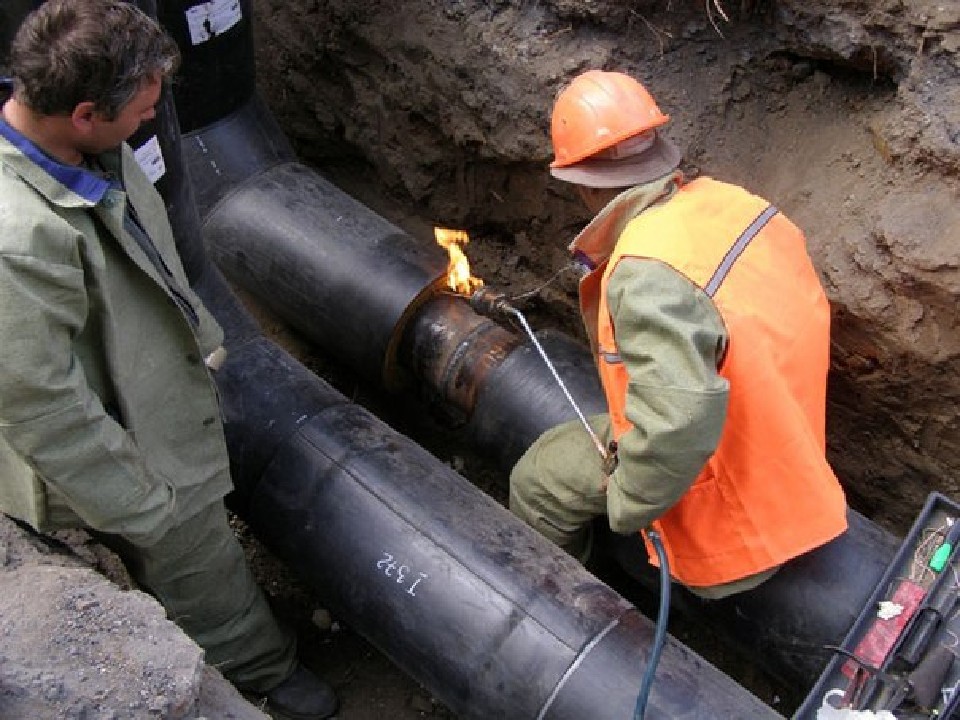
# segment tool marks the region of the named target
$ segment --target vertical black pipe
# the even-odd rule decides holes
[[[238,0],[231,2],[199,2],[195,0],[164,0],[158,4],[157,18],[176,41],[183,57],[183,70],[179,75],[175,91],[180,127],[184,133],[203,127],[232,113],[251,98],[255,90],[255,63],[252,30],[252,0]]]
[[[139,153],[146,153],[151,159],[150,171],[156,176],[154,185],[164,198],[172,226],[178,230],[176,234],[177,245],[187,276],[193,284],[199,283],[209,267],[203,242],[201,225],[193,195],[193,186],[186,177],[174,99],[168,87],[164,87],[155,119],[141,126],[128,142]]]

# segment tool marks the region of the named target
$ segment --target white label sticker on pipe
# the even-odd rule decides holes
[[[190,8],[186,12],[186,16],[192,44],[197,45],[225,32],[231,28],[242,19],[242,11],[239,0],[212,0]]]
[[[165,173],[166,169],[162,153],[157,136],[154,135],[140,147],[134,150],[134,156],[141,168],[152,183],[156,183]]]

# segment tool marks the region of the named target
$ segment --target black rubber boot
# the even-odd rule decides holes
[[[267,707],[274,715],[293,720],[323,720],[334,716],[339,706],[339,702],[332,687],[320,679],[304,666],[299,663],[293,673],[285,680],[266,694]]]

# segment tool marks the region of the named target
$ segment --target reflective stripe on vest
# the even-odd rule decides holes
[[[758,234],[774,215],[778,213],[776,206],[770,205],[751,223],[737,239],[726,255],[713,275],[703,288],[705,293],[712,298],[731,269],[733,265],[743,252],[752,239]]]

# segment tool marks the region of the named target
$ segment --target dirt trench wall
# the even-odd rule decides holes
[[[919,0],[708,0],[603,0],[454,1],[255,0],[259,86],[303,158],[321,169],[360,159],[374,168],[376,191],[390,194],[419,216],[470,230],[475,238],[467,252],[492,283],[532,286],[562,266],[566,242],[586,219],[567,187],[547,178],[549,110],[558,87],[585,68],[625,70],[645,82],[672,119],[667,133],[685,150],[685,170],[737,182],[774,202],[808,232],[810,250],[834,306],[835,326],[828,424],[830,457],[856,508],[901,531],[932,488],[960,496],[960,327],[956,305],[960,284],[960,60],[960,3]],[[567,282],[548,305],[562,325],[573,314],[575,289]]]

